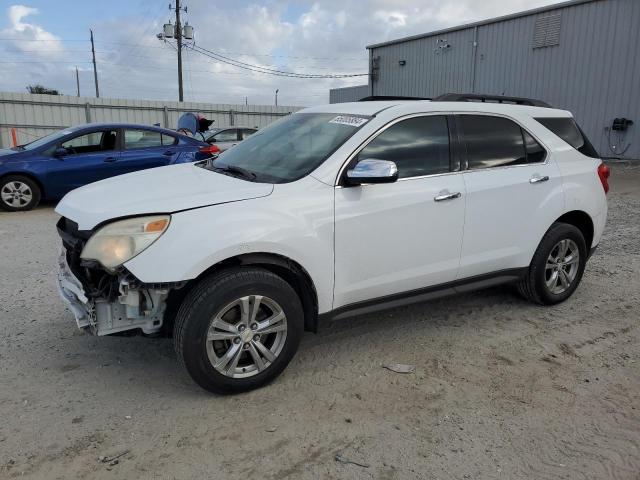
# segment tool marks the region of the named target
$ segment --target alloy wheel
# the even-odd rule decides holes
[[[26,183],[19,181],[10,181],[5,184],[0,192],[0,197],[5,204],[13,208],[19,208],[23,207],[31,202],[33,198],[33,193],[30,187]]]
[[[222,308],[211,320],[207,334],[206,347],[208,358],[214,368],[220,373],[231,378],[244,378],[254,376],[267,368],[277,359],[285,344],[287,333],[287,318],[281,306],[274,300],[265,296],[250,295],[239,298]]]
[[[573,283],[578,273],[580,262],[580,253],[577,245],[572,239],[562,239],[552,248],[547,260],[545,270],[545,284],[550,293],[558,295],[563,293],[569,289]]]

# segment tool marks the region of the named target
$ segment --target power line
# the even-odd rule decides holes
[[[335,75],[313,74],[300,74],[293,72],[289,72],[251,64],[230,58],[224,55],[211,51],[199,46],[194,45],[195,48],[205,52],[216,58],[224,63],[233,62],[236,64],[235,66],[242,68],[242,66],[254,69],[265,70],[261,73],[281,74],[283,76],[292,76],[304,78],[340,78],[360,76],[365,76],[368,74],[343,74]],[[225,59],[228,62],[224,62]]]
[[[187,73],[187,77],[190,89],[190,93],[193,94],[194,91],[192,79],[192,72],[190,68],[184,68]],[[192,62],[191,63],[192,58],[188,55],[187,54],[187,50],[185,50],[185,63],[190,66]]]
[[[166,12],[164,7],[165,3],[163,1],[163,8],[160,9],[156,15],[147,26],[140,37],[141,40],[134,45],[130,50],[127,55],[127,59],[131,61],[127,63],[131,63],[133,52],[139,53],[141,48],[159,48],[155,46],[146,46],[142,44],[143,40],[153,27],[158,23],[160,19]],[[152,7],[151,5],[147,11],[150,16]],[[122,56],[122,52],[121,50],[118,59],[119,61]]]
[[[321,74],[303,74],[274,69],[251,64],[230,58],[196,45],[188,47],[201,54],[214,59],[222,63],[225,63],[240,68],[260,73],[293,78],[319,79],[328,78],[350,78],[355,77],[368,76],[368,73],[358,74],[335,74],[331,75]]]

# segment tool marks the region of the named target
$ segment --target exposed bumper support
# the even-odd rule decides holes
[[[58,260],[58,269],[57,280],[59,292],[64,302],[74,315],[79,328],[96,335],[101,336],[134,329],[140,329],[146,334],[153,334],[161,331],[169,289],[147,288],[141,287],[131,288],[128,282],[124,279],[119,280],[118,290],[120,295],[114,301],[104,298],[98,298],[92,299],[88,297],[81,282],[71,270],[67,262],[66,253],[63,249]]]

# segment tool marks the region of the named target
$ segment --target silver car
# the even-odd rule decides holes
[[[205,141],[210,144],[215,144],[220,150],[222,152],[230,148],[248,137],[257,131],[257,128],[234,126],[232,127],[219,127],[207,130],[204,134]]]

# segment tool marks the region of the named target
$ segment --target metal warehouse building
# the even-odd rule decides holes
[[[370,68],[369,85],[330,90],[330,102],[334,103],[358,100],[367,96],[406,96],[431,98],[449,92],[515,96],[540,99],[560,108],[571,110],[601,156],[640,160],[640,0],[574,0],[546,7],[457,27],[368,46]],[[614,124],[615,119],[630,119],[634,124],[619,121]]]

